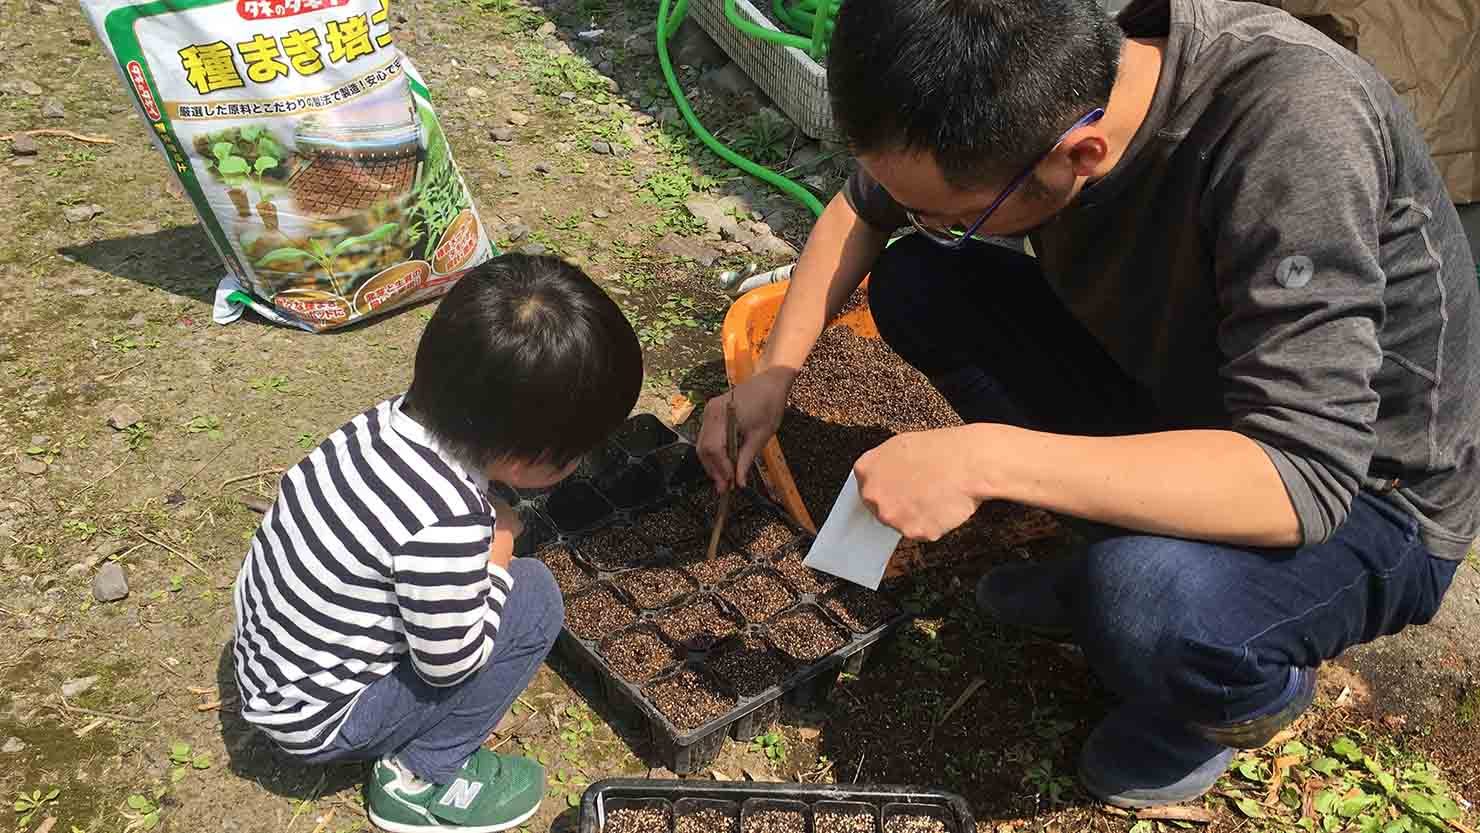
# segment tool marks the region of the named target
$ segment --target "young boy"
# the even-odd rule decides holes
[[[245,716],[284,749],[312,764],[346,760],[375,760],[366,788],[369,817],[392,833],[449,829],[487,833],[516,827],[536,812],[544,790],[544,770],[528,759],[493,754],[481,745],[550,652],[563,620],[562,598],[550,572],[537,560],[512,557],[518,516],[484,491],[490,479],[519,488],[542,488],[559,482],[631,412],[642,381],[641,353],[635,334],[617,305],[578,269],[555,258],[505,255],[466,274],[440,305],[420,340],[410,390],[353,419],[284,476],[279,497],[258,529],[236,584],[235,668]]]

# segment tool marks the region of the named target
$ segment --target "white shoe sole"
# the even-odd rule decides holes
[[[377,816],[373,809],[367,808],[369,817],[373,824],[387,833],[424,833],[429,830],[443,829],[457,833],[498,833],[515,828],[524,823],[538,811],[540,805],[538,804],[526,813],[508,822],[496,825],[484,826],[466,826],[444,825],[437,827],[429,827],[425,825],[407,825],[386,821]]]

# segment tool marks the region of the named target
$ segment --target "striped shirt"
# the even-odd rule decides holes
[[[454,686],[485,666],[491,653],[504,602],[514,583],[508,572],[488,561],[495,515],[482,487],[487,483],[438,451],[423,427],[401,411],[399,396],[351,420],[283,476],[278,497],[255,534],[235,587],[235,671],[242,698],[242,715],[291,753],[310,754],[330,744],[363,689],[392,672],[407,654],[417,673],[432,686]]]

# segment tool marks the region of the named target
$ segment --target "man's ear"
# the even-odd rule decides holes
[[[1104,135],[1091,131],[1060,148],[1060,152],[1065,152],[1076,177],[1087,177],[1099,175],[1101,166],[1109,154],[1109,147]]]

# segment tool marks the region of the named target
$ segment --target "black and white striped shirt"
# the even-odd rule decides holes
[[[423,427],[401,411],[398,396],[351,420],[282,477],[279,496],[259,527],[236,583],[235,671],[242,698],[242,715],[291,753],[310,754],[330,744],[361,691],[409,658],[418,674],[431,685],[451,687],[478,671],[488,661],[513,577],[488,559],[494,521],[493,509],[481,487],[487,483],[438,451]]]

